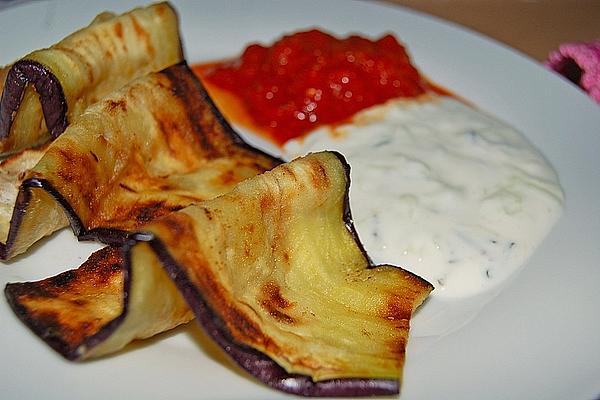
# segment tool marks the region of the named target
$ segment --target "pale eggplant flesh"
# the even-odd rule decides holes
[[[193,319],[193,314],[175,287],[158,264],[141,263],[136,266],[139,270],[127,267],[124,250],[119,247],[108,246],[92,254],[80,267],[40,281],[8,284],[5,289],[6,298],[17,316],[37,335],[56,351],[69,360],[82,360],[116,352],[135,339],[144,339],[176,327]]]
[[[393,394],[398,392],[411,316],[433,288],[428,282],[398,267],[372,264],[361,245],[352,222],[348,198],[350,180],[348,165],[339,153],[323,152],[309,155],[242,182],[232,191],[209,201],[201,202],[149,223],[138,234],[134,234],[128,259],[132,265],[154,253],[178,288],[200,322],[217,343],[243,368],[270,386],[290,393],[310,395],[352,395]]]
[[[8,284],[4,292],[17,316],[56,351],[74,361],[115,353],[133,340],[147,338],[195,318],[236,363],[270,387],[304,396],[366,396],[398,393],[411,314],[433,288],[427,282],[397,267],[372,265],[354,229],[348,204],[349,167],[338,153],[315,154],[256,177],[281,161],[247,145],[229,126],[185,63],[139,78],[100,101],[105,92],[92,90],[80,97],[61,78],[64,70],[50,68],[56,54],[51,52],[45,65],[43,51],[17,62],[0,73],[6,83],[0,103],[0,151],[10,153],[54,139],[33,168],[19,178],[21,182],[4,242],[0,244],[0,258],[7,259],[26,250],[36,241],[69,223],[79,239],[95,239],[114,245],[94,253],[80,268],[37,282]],[[33,128],[29,137],[13,134],[22,127]],[[167,5],[160,5],[159,14],[175,15]],[[242,267],[259,279],[250,279],[235,268]],[[139,42],[140,34],[135,17],[130,20]],[[114,18],[102,14],[91,26]],[[111,27],[116,34],[123,26],[115,23]],[[181,59],[181,46],[177,38],[177,57]],[[145,40],[147,52],[155,48]]]
[[[176,13],[168,3],[158,3],[147,7],[137,8],[121,15],[116,15],[106,12],[98,15],[90,25],[66,37],[49,48],[34,51],[0,70],[0,89],[2,93],[0,100],[0,156],[34,147],[54,139],[64,132],[70,122],[91,104],[137,77],[161,70],[182,60],[183,56]]]
[[[97,252],[80,268],[43,281],[6,285],[5,294],[16,313],[31,329],[66,358],[80,360],[116,352],[132,340],[146,338],[186,322],[194,316],[231,358],[255,377],[278,390],[309,396],[347,396],[393,394],[398,392],[410,317],[432,288],[426,281],[396,267],[371,265],[353,227],[348,204],[349,168],[341,156],[331,153],[312,155],[256,177],[281,161],[247,145],[225,121],[185,63],[139,79],[90,108],[51,145],[34,168],[26,174],[18,194],[8,236],[16,239],[24,232],[51,232],[56,226],[40,229],[39,222],[56,220],[45,215],[66,215],[76,235],[116,245]],[[32,244],[16,241],[0,248],[4,256]],[[258,280],[235,270],[242,266]],[[286,334],[290,326],[301,334]],[[293,337],[307,337],[296,344]],[[311,296],[301,296],[308,287]]]
[[[5,293],[17,315],[48,344],[68,359],[84,359],[114,352],[133,340],[184,322],[195,316],[210,337],[238,364],[262,382],[278,390],[305,396],[359,396],[398,394],[411,315],[432,289],[430,284],[418,277],[397,267],[371,264],[353,226],[348,200],[349,168],[340,154],[324,152],[307,156],[240,183],[230,192],[211,200],[203,201],[153,221],[129,236],[129,241],[119,249],[107,248],[96,253],[80,268],[43,281],[7,285]],[[94,295],[98,292],[112,294],[109,300]],[[98,311],[112,309],[111,316]],[[98,272],[90,279],[90,269]]]
[[[55,221],[50,212],[69,217],[73,229],[80,239],[95,239],[114,245],[128,241],[129,232],[151,220],[198,201],[212,198],[232,189],[236,183],[274,167],[282,161],[248,145],[233,131],[214,106],[203,87],[184,62],[163,71],[140,78],[90,108],[44,151],[39,162],[35,153],[21,163],[37,163],[26,175],[18,195],[15,214],[23,220],[13,218],[11,228],[21,236],[32,220]],[[109,247],[95,253],[79,268],[42,281],[7,285],[6,294],[17,315],[37,334],[68,359],[83,359],[116,352],[132,340],[153,336],[190,320],[193,315],[157,262],[150,260],[140,264],[141,271],[125,270],[122,251]]]
[[[224,119],[214,105],[200,82],[184,62],[137,79],[91,106],[72,123],[63,134],[50,144],[34,167],[19,175],[20,188],[16,192],[12,214],[5,212],[0,226],[4,235],[0,244],[0,258],[7,259],[25,251],[36,241],[69,223],[79,239],[97,239],[110,244],[120,244],[131,231],[151,220],[199,201],[209,199],[228,191],[238,182],[272,168],[282,161],[246,144]]]
[[[8,137],[15,117],[23,100],[27,85],[32,85],[39,97],[45,124],[51,138],[57,138],[67,127],[67,102],[61,85],[57,77],[45,66],[37,61],[25,59],[16,62],[9,68],[4,84],[2,96],[0,100],[0,140]],[[43,140],[35,138],[31,143],[26,143],[25,146],[31,147]],[[22,149],[18,147],[8,148],[8,152]],[[14,135],[22,135],[21,132],[15,132]],[[33,120],[37,120],[37,118],[28,117]]]

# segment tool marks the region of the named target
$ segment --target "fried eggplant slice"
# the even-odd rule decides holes
[[[184,62],[161,71],[139,78],[91,106],[71,124],[63,134],[50,144],[37,164],[25,174],[14,206],[6,240],[0,244],[0,257],[6,259],[23,252],[36,241],[66,225],[65,213],[75,233],[80,239],[96,239],[111,244],[120,243],[133,230],[151,220],[199,201],[213,198],[230,190],[236,183],[272,168],[281,161],[246,144],[233,130],[217,110],[201,84]]]
[[[49,48],[35,51],[0,70],[0,88],[2,95],[0,102],[0,154],[13,153],[54,139],[65,130],[69,122],[91,104],[135,78],[151,72],[159,71],[183,60],[183,54],[179,36],[177,17],[173,8],[167,3],[161,3],[142,8],[138,8],[119,16],[106,12],[98,15],[90,25],[68,36]]]
[[[127,269],[122,248],[108,246],[96,252],[78,269],[65,272],[53,277],[36,282],[12,283],[6,286],[5,293],[10,305],[21,320],[51,347],[68,359],[77,360],[116,352],[133,340],[150,337],[189,321],[194,317],[192,313],[173,283],[155,259],[141,261],[135,268]]]
[[[132,245],[128,260],[133,267],[152,258],[149,254],[155,254],[207,332],[240,366],[265,383],[280,390],[301,395],[327,396],[389,394],[398,393],[411,315],[433,288],[428,282],[396,266],[373,266],[361,245],[352,223],[348,200],[349,168],[342,156],[336,153],[325,152],[312,154],[240,183],[233,191],[210,201],[201,202],[148,224],[141,232],[132,236],[138,243]]]
[[[429,283],[397,267],[371,265],[353,227],[348,203],[349,168],[339,154],[326,152],[308,156],[241,183],[232,192],[170,214],[147,225],[120,248],[108,247],[97,252],[79,268],[42,281],[6,285],[5,293],[13,309],[22,321],[53,348],[68,359],[79,360],[111,353],[120,349],[132,340],[150,336],[188,321],[195,315],[207,332],[233,360],[260,380],[277,389],[296,394],[316,396],[348,396],[393,394],[398,392],[411,314],[433,288]]]

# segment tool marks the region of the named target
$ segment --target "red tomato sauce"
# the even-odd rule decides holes
[[[301,136],[321,125],[342,122],[361,110],[397,97],[415,97],[433,89],[411,63],[404,47],[391,34],[374,41],[357,36],[340,39],[317,30],[287,35],[269,47],[257,44],[249,45],[239,58],[219,63],[195,66],[194,70],[208,86],[226,91],[242,104],[247,118],[277,144],[282,144],[292,138]]]

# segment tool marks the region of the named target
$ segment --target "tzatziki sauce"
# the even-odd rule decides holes
[[[361,240],[375,263],[401,266],[431,282],[435,288],[428,300],[414,316],[411,334],[419,336],[440,335],[455,330],[467,322],[513,277],[556,222],[563,210],[564,196],[556,173],[540,152],[519,132],[507,125],[451,97],[427,96],[416,100],[396,99],[357,114],[350,123],[321,128],[300,139],[289,140],[284,149],[285,157],[291,159],[309,152],[324,150],[337,150],[345,156],[351,167],[350,201],[353,218]]]

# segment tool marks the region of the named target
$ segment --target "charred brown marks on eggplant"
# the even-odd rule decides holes
[[[248,343],[257,343],[267,346],[273,347],[274,345],[261,329],[243,311],[238,308],[228,299],[227,290],[222,287],[209,264],[210,261],[205,258],[202,251],[194,241],[182,241],[181,237],[197,237],[191,216],[179,213],[173,213],[156,222],[161,225],[161,238],[167,247],[177,247],[181,250],[177,253],[184,257],[178,260],[178,264],[184,271],[210,308],[223,322],[236,340]]]
[[[153,57],[155,53],[155,50],[151,43],[150,36],[148,32],[144,29],[135,16],[131,15],[130,14],[130,18],[136,34],[137,39],[144,42],[146,49],[147,53]]]
[[[248,145],[233,129],[225,119],[210,97],[202,84],[184,63],[175,66],[163,71],[171,82],[171,89],[174,95],[180,100],[187,115],[186,119],[191,122],[191,129],[199,139],[199,143],[208,159],[227,156],[242,159],[246,163],[258,163],[260,170],[269,170],[283,161]]]
[[[131,210],[131,214],[135,216],[135,220],[139,223],[143,223],[148,222],[156,218],[160,215],[164,215],[163,209],[164,202],[160,201],[161,202],[153,202],[149,204],[137,205]]]
[[[407,339],[402,336],[398,336],[393,339],[389,340],[386,344],[388,349],[390,353],[397,362],[402,362],[405,358],[406,347],[407,343]]]
[[[157,15],[161,17],[162,17],[172,8],[165,4],[159,4],[156,9]]]
[[[219,306],[214,307],[211,303],[212,310],[222,319],[236,341],[248,343],[260,344],[266,347],[273,348],[273,344],[270,338],[266,336],[259,326],[250,319],[248,317],[245,312],[231,305]]]
[[[260,195],[260,200],[259,198],[260,206],[260,207],[262,214],[267,214],[271,212],[276,203],[276,199],[274,195],[270,192],[265,192]]]
[[[25,89],[28,85],[33,85],[39,97],[48,131],[53,139],[59,136],[66,128],[68,124],[67,118],[68,106],[61,83],[55,75],[44,65],[36,61],[24,59],[16,62],[9,68],[0,101],[0,139],[8,137],[15,117],[22,102]]]
[[[217,180],[219,184],[224,185],[232,185],[238,182],[239,180],[236,176],[235,172],[232,170],[227,170],[222,172],[219,176]]]
[[[295,173],[288,165],[284,164],[280,166],[280,171],[295,183],[299,182],[298,178]]]
[[[180,256],[176,261],[168,250],[176,239],[183,221],[175,217],[173,227],[178,226],[171,234],[161,235],[161,239],[154,238],[151,245],[170,275],[184,295],[205,330],[234,361],[255,377],[278,390],[304,396],[366,396],[399,394],[399,379],[339,379],[315,382],[310,376],[294,374],[289,374],[266,354],[241,343],[256,344],[270,354],[284,354],[274,341],[268,337],[239,310],[230,306],[224,298],[219,296],[222,289],[210,270],[204,265],[205,261],[196,248],[188,249],[180,247],[192,245],[179,243]],[[162,225],[166,219],[172,219],[174,214],[158,221]]]
[[[164,241],[168,244],[176,243],[182,244],[181,239],[183,237],[195,238],[196,235],[193,223],[188,215],[181,213],[168,215],[156,222],[164,229],[165,237]],[[191,246],[191,244],[185,241],[186,246]],[[196,250],[191,248],[187,250]]]
[[[125,112],[127,112],[127,103],[125,99],[115,100],[110,99],[106,101],[105,102],[105,110],[110,114],[114,114],[118,111]]]
[[[123,28],[121,23],[119,22],[117,22],[114,26],[114,31],[116,36],[121,40],[123,39]]]
[[[87,79],[89,84],[92,84],[94,81],[94,68],[85,56],[79,51],[75,49],[67,47],[58,44],[54,46],[54,49],[69,54],[73,59],[77,59],[80,65],[84,65],[87,73]],[[95,32],[92,36],[98,43],[100,42],[99,38]]]
[[[54,277],[35,282],[15,283],[8,284],[5,289],[5,294],[16,315],[33,331],[63,355],[70,353],[82,343],[85,339],[99,331],[108,321],[106,317],[92,312],[82,312],[81,309],[90,306],[90,299],[95,298],[86,296],[91,291],[103,294],[122,287],[124,259],[121,249],[107,247],[93,253],[90,257],[80,268],[62,273]],[[82,321],[80,315],[93,314]]]
[[[185,205],[177,204],[170,204],[164,200],[150,200],[138,202],[133,204],[119,205],[111,209],[110,215],[102,214],[99,218],[89,220],[87,226],[88,230],[99,228],[118,229],[130,230],[135,228],[148,222],[166,215],[172,212],[177,211],[185,207]],[[119,184],[119,186],[130,192],[137,193],[127,186]]]
[[[291,308],[293,304],[283,297],[280,287],[274,282],[270,281],[265,284],[261,289],[259,301],[264,310],[272,317],[279,322],[291,325],[296,323],[295,319],[283,311]]]
[[[386,304],[385,308],[382,310],[381,315],[384,319],[391,321],[401,321],[408,322],[412,314],[412,307],[413,299],[404,298],[400,296],[396,295],[390,295]]]
[[[89,304],[89,301],[82,299],[72,299],[68,301],[72,304],[72,305],[81,307],[85,306]]]
[[[76,196],[80,196],[85,200],[85,204],[92,209],[96,203],[97,199],[96,195],[98,188],[97,163],[94,157],[90,153],[82,154],[72,151],[67,148],[59,148],[57,157],[56,175],[67,184],[76,183],[79,190]]]
[[[205,207],[202,208],[202,209],[206,217],[209,221],[213,219],[212,211]]]
[[[407,298],[396,295],[390,295],[384,309],[381,311],[380,316],[400,332],[408,332],[410,324],[410,320],[413,310],[414,297]],[[386,345],[392,355],[394,355],[396,360],[404,360],[404,356],[407,343],[407,335],[395,335],[386,342]]]
[[[147,41],[149,36],[147,31],[143,29],[143,28],[139,23],[136,17],[132,15],[129,16],[135,31],[137,38],[143,40]]]
[[[214,119],[211,115],[207,115],[206,106],[198,94],[199,89],[197,84],[197,80],[191,75],[187,73],[187,66],[181,65],[175,68],[170,68],[161,72],[169,79],[171,91],[175,97],[182,105],[181,109],[187,113],[185,120],[190,121],[191,127],[191,131],[195,133],[195,137],[200,147],[207,158],[210,159],[217,158],[223,154],[215,147],[213,142],[212,125],[207,122]]]
[[[120,187],[126,191],[130,192],[131,193],[137,193],[137,191],[129,186],[123,183],[119,183],[119,187]]]
[[[191,131],[195,133],[206,158],[210,159],[227,156],[244,160],[244,164],[253,165],[259,170],[271,170],[274,166],[284,163],[281,159],[276,158],[247,144],[230,125],[216,106],[203,85],[184,62],[162,71],[171,83],[170,88],[174,96],[178,98],[187,114],[185,119],[191,122]]]
[[[91,321],[78,322],[72,321],[64,317],[61,313],[49,311],[36,312],[34,311],[31,316],[42,330],[39,334],[42,339],[51,342],[53,341],[62,342],[61,348],[74,349],[80,345],[86,338],[92,335],[100,329],[99,324],[95,324]]]
[[[198,163],[200,153],[204,159],[213,159],[229,155],[223,152],[216,141],[227,141],[227,136],[222,134],[213,135],[212,129],[218,129],[218,126],[208,126],[202,121],[207,120],[215,120],[214,115],[206,115],[206,104],[203,104],[202,97],[198,95],[198,89],[190,80],[195,79],[186,66],[179,65],[163,71],[161,79],[156,80],[169,91],[173,101],[178,102],[180,113],[174,113],[169,110],[158,109],[153,114],[170,153],[186,165],[192,167]]]
[[[35,282],[8,284],[11,288],[11,293],[19,297],[54,298],[74,288],[79,284],[83,282],[104,285],[112,280],[116,274],[122,273],[123,263],[123,258],[121,250],[117,248],[107,247],[93,253],[84,264],[77,269],[64,272],[52,277]]]
[[[243,234],[243,239],[240,240],[243,241],[243,252],[246,262],[251,263],[255,261],[257,256],[256,236],[255,233],[256,228],[255,228],[254,224],[247,224],[240,227]]]
[[[77,278],[77,274],[74,270],[70,270],[55,276],[55,277],[48,278],[48,286],[52,287],[61,288],[66,287]]]
[[[159,131],[162,136],[171,156],[191,169],[200,161],[199,155],[204,151],[198,145],[199,142],[194,135],[190,135],[191,129],[188,125],[190,123],[182,118],[180,118],[167,110],[157,110],[154,114],[154,118],[159,128]],[[196,142],[196,147],[195,149],[193,143]]]
[[[321,163],[316,160],[311,161],[310,168],[311,177],[311,181],[314,187],[318,189],[324,189],[329,187],[330,181],[329,177],[325,168]]]
[[[166,191],[177,190],[177,186],[173,184],[166,182],[165,183],[161,183],[159,186],[159,190],[164,191]]]
[[[152,201],[147,203],[137,204],[131,209],[131,215],[135,216],[135,220],[140,223],[145,223],[158,218],[171,212],[178,211],[186,206],[180,205],[169,205],[164,201]]]

